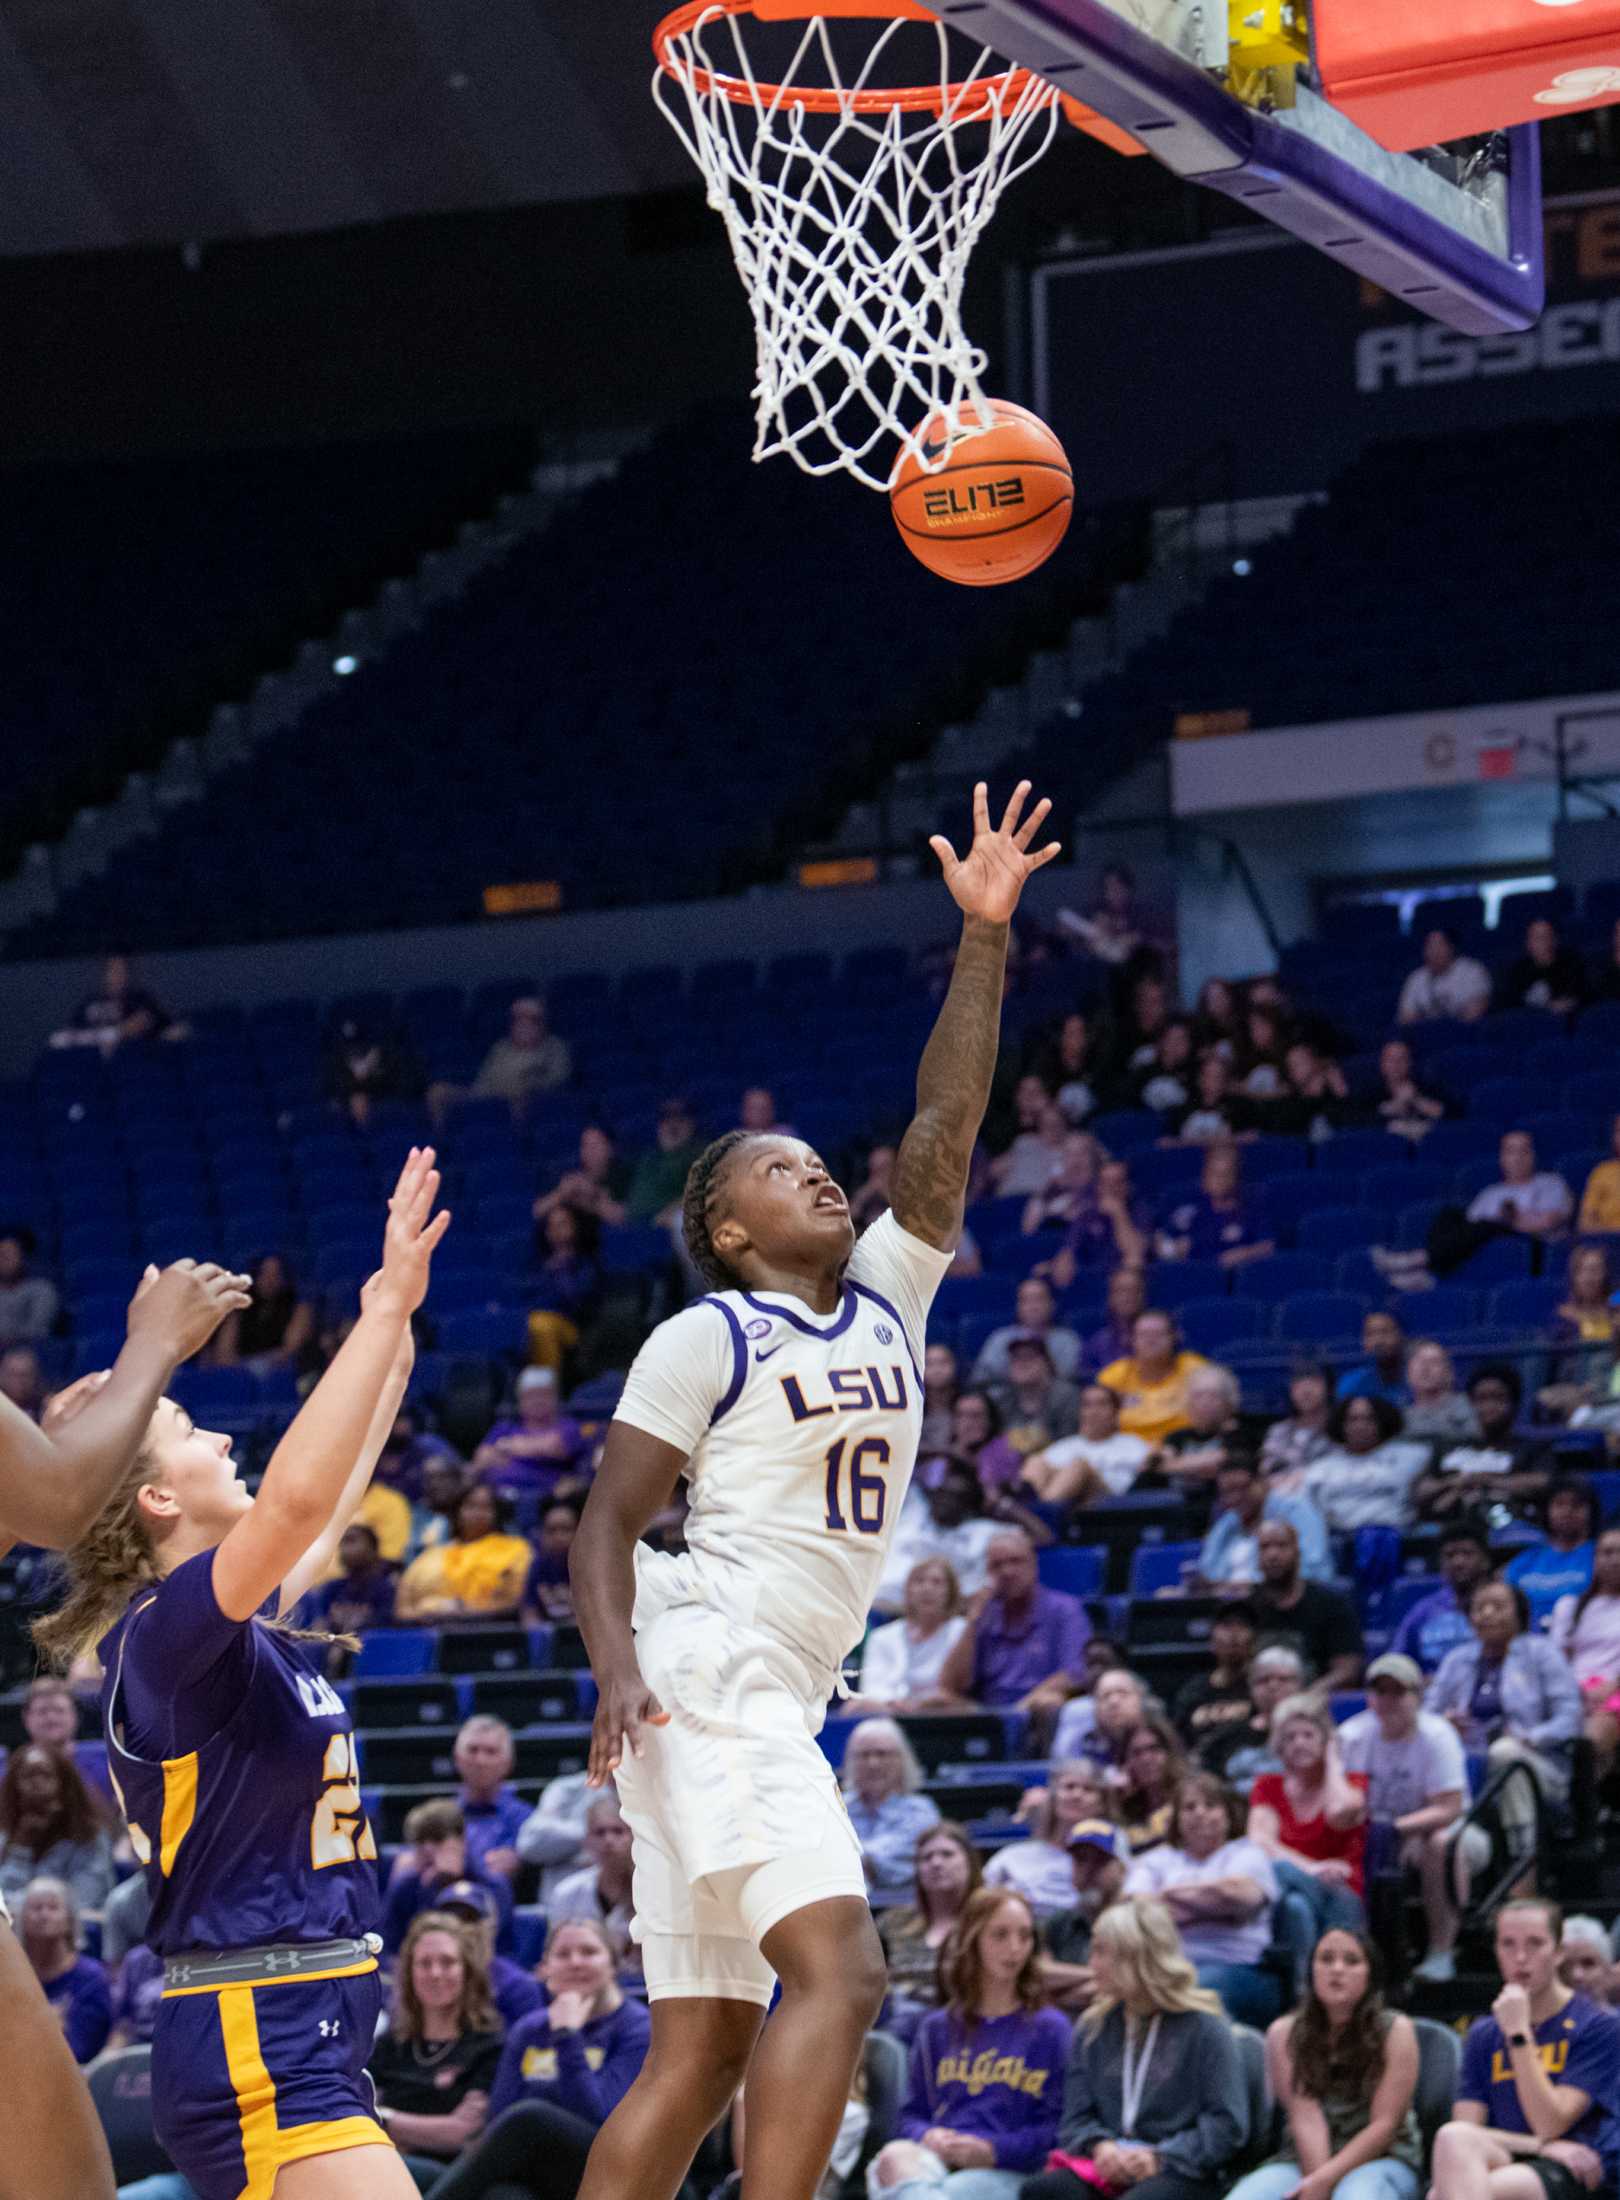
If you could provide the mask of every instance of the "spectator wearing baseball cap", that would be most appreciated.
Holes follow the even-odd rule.
[[[1090,2005],[1095,1989],[1089,1960],[1093,1928],[1102,1911],[1122,1896],[1131,1861],[1130,1845],[1122,1829],[1106,1818],[1088,1817],[1076,1822],[1066,1838],[1074,1887],[1073,1905],[1048,1916],[1041,1925],[1042,1954],[1039,1967],[1051,2001],[1072,2014]]]
[[[1351,1717],[1337,1731],[1345,1772],[1359,1774],[1366,1780],[1368,1804],[1368,1865],[1375,1874],[1397,1863],[1419,1875],[1431,1948],[1445,1947],[1456,1930],[1446,1884],[1447,1852],[1467,1800],[1468,1782],[1463,1745],[1451,1721],[1420,1708],[1427,1680],[1416,1659],[1392,1650],[1372,1660],[1366,1675],[1367,1708]]]
[[[577,1422],[561,1412],[556,1371],[548,1367],[526,1367],[517,1380],[516,1415],[499,1421],[490,1429],[473,1459],[473,1470],[505,1495],[535,1495],[543,1504],[571,1479],[588,1446]]]
[[[1037,1330],[1016,1331],[1007,1347],[1007,1380],[991,1392],[1002,1415],[1004,1439],[1023,1457],[1038,1453],[1054,1442],[1074,1435],[1078,1428],[1079,1391],[1075,1383],[1058,1378],[1049,1339]]]
[[[1056,1296],[1050,1283],[1042,1276],[1028,1276],[1018,1286],[1014,1302],[1015,1322],[992,1332],[974,1360],[971,1380],[980,1385],[1003,1382],[1008,1374],[1008,1352],[1014,1341],[1038,1334],[1045,1339],[1053,1367],[1061,1380],[1074,1380],[1079,1370],[1083,1346],[1076,1332],[1056,1321]]]
[[[1408,1611],[1395,1632],[1390,1648],[1415,1664],[1425,1676],[1436,1670],[1447,1652],[1472,1638],[1466,1607],[1475,1587],[1493,1571],[1493,1562],[1486,1528],[1475,1520],[1459,1520],[1442,1531],[1437,1552],[1442,1584]]]

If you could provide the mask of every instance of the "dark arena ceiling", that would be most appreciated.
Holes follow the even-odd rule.
[[[649,99],[651,10],[638,0],[0,0],[0,256],[167,245],[334,229],[388,218],[663,191],[695,180],[680,147]]]

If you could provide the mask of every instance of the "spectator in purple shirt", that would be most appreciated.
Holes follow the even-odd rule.
[[[28,1884],[15,1922],[19,1938],[48,2001],[56,2011],[73,2057],[81,2064],[89,2063],[100,2053],[112,2025],[111,1997],[107,1974],[100,1963],[79,1953],[79,1910],[72,1891],[63,1880],[41,1875]]]
[[[422,1427],[417,1411],[407,1403],[401,1407],[379,1457],[374,1477],[397,1491],[415,1505],[424,1500],[424,1474],[430,1463],[445,1461],[459,1470],[463,1464],[453,1445]]]
[[[393,1616],[396,1570],[382,1562],[376,1530],[356,1520],[345,1529],[339,1543],[338,1560],[342,1570],[338,1578],[313,1589],[304,1600],[302,1619],[305,1625],[335,1634],[360,1634],[369,1628],[390,1622]]]
[[[1487,1533],[1482,1526],[1467,1520],[1456,1522],[1442,1532],[1437,1553],[1442,1585],[1407,1611],[1392,1639],[1390,1650],[1413,1659],[1425,1674],[1433,1673],[1449,1651],[1473,1639],[1466,1608],[1476,1586],[1491,1574],[1493,1562]]]
[[[455,1744],[454,1761],[461,1783],[458,1799],[464,1820],[467,1861],[472,1872],[509,1880],[518,1868],[516,1835],[530,1814],[530,1806],[507,1785],[515,1760],[512,1732],[502,1719],[487,1714],[470,1717],[461,1727]]]
[[[581,1515],[576,1501],[560,1497],[547,1506],[539,1524],[536,1556],[527,1576],[520,1612],[525,1625],[570,1624],[575,1620],[568,1558]]]
[[[925,2016],[912,2046],[909,2082],[896,2137],[876,2158],[873,2181],[889,2200],[918,2200],[957,2187],[965,2200],[1016,2200],[1021,2178],[1043,2167],[1057,2135],[1071,2027],[1063,2013],[1045,2005],[1034,1916],[1022,1896],[1000,1888],[983,1888],[969,1897],[940,1964],[944,2005]]]
[[[143,1941],[128,1949],[113,1986],[112,2011],[113,2029],[105,2045],[108,2052],[135,2045],[150,2044],[164,1984],[164,1961]]]
[[[1276,1248],[1260,1199],[1242,1186],[1239,1148],[1230,1139],[1211,1142],[1205,1154],[1199,1190],[1191,1199],[1177,1203],[1167,1214],[1159,1235],[1159,1256],[1171,1260],[1215,1260],[1228,1269],[1268,1257]]]
[[[1091,1631],[1084,1607],[1078,1597],[1040,1585],[1034,1543],[1023,1529],[1009,1527],[999,1531],[987,1550],[987,1585],[970,1607],[968,1626],[948,1655],[941,1676],[941,1694],[965,1704],[1024,1710],[1047,1738],[1062,1706],[1084,1682],[1084,1650]]]
[[[517,1417],[496,1422],[474,1455],[473,1469],[493,1487],[516,1494],[532,1492],[546,1501],[568,1480],[588,1447],[576,1421],[560,1412],[556,1371],[549,1367],[527,1367],[517,1381]]]
[[[1106,1296],[1107,1322],[1085,1340],[1080,1367],[1085,1374],[1095,1375],[1104,1367],[1132,1356],[1134,1324],[1147,1305],[1146,1270],[1137,1265],[1121,1265],[1109,1277]]]

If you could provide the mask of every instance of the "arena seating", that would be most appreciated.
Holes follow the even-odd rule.
[[[426,550],[448,541],[462,520],[486,510],[500,491],[521,486],[535,459],[534,436],[514,430],[392,438],[325,448],[293,464],[278,450],[13,470],[4,483],[8,526],[0,552],[0,594],[8,636],[7,721],[28,736],[8,741],[6,810],[0,821],[0,873],[12,868],[26,843],[62,832],[79,806],[108,799],[132,769],[152,767],[176,735],[201,733],[213,705],[244,696],[261,674],[286,664],[301,641],[328,632],[345,610],[370,601],[386,578],[411,572]]]

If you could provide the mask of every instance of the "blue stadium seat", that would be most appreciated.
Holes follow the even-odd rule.
[[[1039,1576],[1043,1585],[1082,1598],[1095,1597],[1103,1593],[1109,1552],[1106,1547],[1054,1544],[1042,1548],[1038,1555]]]
[[[1468,1259],[1455,1274],[1473,1288],[1527,1277],[1533,1260],[1533,1242],[1524,1236],[1505,1236],[1491,1239]]]
[[[1498,1329],[1536,1333],[1547,1327],[1566,1293],[1560,1279],[1537,1279],[1499,1284],[1490,1292],[1487,1311],[1490,1325]]]
[[[1233,1286],[1237,1296],[1262,1299],[1275,1303],[1297,1294],[1327,1291],[1332,1285],[1332,1263],[1326,1259],[1305,1253],[1278,1253],[1234,1271]]]
[[[1388,1241],[1390,1218],[1386,1211],[1365,1207],[1337,1206],[1316,1209],[1301,1216],[1295,1232],[1295,1243],[1300,1252],[1317,1256],[1330,1257]]]
[[[1441,1201],[1451,1194],[1454,1172],[1447,1167],[1410,1161],[1401,1166],[1369,1169],[1361,1179],[1361,1202],[1370,1207],[1398,1209],[1423,1200]]]
[[[1447,1342],[1478,1326],[1480,1315],[1479,1295],[1474,1290],[1455,1285],[1439,1285],[1430,1291],[1412,1296],[1408,1302],[1407,1328],[1410,1334],[1425,1334]]]
[[[1175,1313],[1190,1300],[1225,1296],[1228,1284],[1228,1272],[1215,1261],[1162,1261],[1151,1271],[1150,1302]]]
[[[1231,1345],[1259,1341],[1268,1330],[1268,1310],[1255,1300],[1229,1297],[1199,1297],[1187,1301],[1179,1308],[1178,1319],[1191,1349],[1220,1359]]]
[[[1319,1345],[1357,1337],[1371,1304],[1365,1297],[1340,1291],[1316,1290],[1295,1294],[1282,1303],[1277,1324],[1277,1336],[1284,1343]]]
[[[364,1636],[352,1670],[356,1679],[418,1675],[432,1672],[436,1663],[437,1637],[431,1630],[401,1627],[373,1630]]]
[[[673,1258],[673,1247],[668,1233],[650,1225],[625,1224],[602,1231],[598,1257],[604,1274],[655,1274],[668,1267]]]
[[[1181,1587],[1183,1568],[1196,1562],[1202,1547],[1197,1541],[1140,1546],[1133,1552],[1129,1577],[1128,1594],[1133,1598],[1154,1596],[1162,1590]]]

